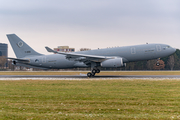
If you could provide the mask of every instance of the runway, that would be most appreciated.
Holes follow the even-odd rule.
[[[95,79],[96,81],[96,79],[100,80],[107,79],[180,79],[180,75],[129,75],[113,76],[97,76],[99,75],[89,78],[84,74],[82,75],[0,75],[0,80],[24,80],[29,79],[34,80],[38,79],[36,80],[83,80],[87,79],[87,80],[91,79]]]

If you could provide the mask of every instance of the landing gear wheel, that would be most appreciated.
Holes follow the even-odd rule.
[[[91,73],[92,75],[93,78],[95,75],[95,73]]]
[[[87,75],[89,77],[93,76],[92,75],[92,73],[88,72]]]
[[[156,66],[159,66],[160,64],[160,58],[158,58],[156,64]]]
[[[96,73],[100,73],[100,70],[98,69],[97,68]]]
[[[159,61],[157,61],[156,66],[159,66],[160,65]]]
[[[93,74],[97,73],[97,71],[98,70],[94,69],[92,71]]]

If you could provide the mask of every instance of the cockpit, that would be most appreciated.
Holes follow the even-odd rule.
[[[173,48],[172,47],[168,45],[162,48],[165,50],[169,48]]]
[[[172,48],[170,46],[166,46],[166,48]]]

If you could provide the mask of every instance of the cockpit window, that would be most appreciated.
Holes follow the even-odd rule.
[[[165,47],[168,48],[170,48],[170,46]]]

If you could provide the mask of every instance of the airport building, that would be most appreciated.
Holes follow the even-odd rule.
[[[69,46],[59,46],[56,48],[54,48],[55,51],[64,52],[75,52],[75,48],[69,48]]]
[[[8,55],[8,45],[3,43],[0,43],[0,56],[4,56],[7,57]]]
[[[3,43],[0,43],[0,56],[4,56],[3,58],[0,58],[1,59],[1,64],[4,64],[4,67],[7,67],[8,64],[7,64],[7,61],[6,58],[8,57],[8,45]],[[4,64],[4,62],[6,63]],[[2,65],[0,65],[1,67]],[[3,61],[4,61],[4,62]],[[6,61],[6,62],[5,62]]]

